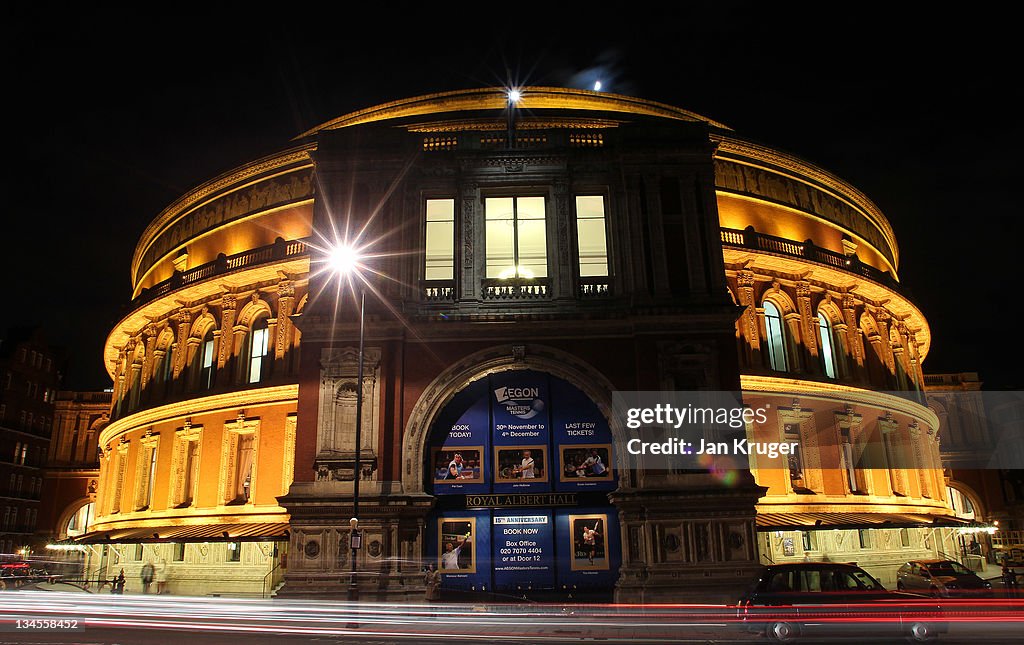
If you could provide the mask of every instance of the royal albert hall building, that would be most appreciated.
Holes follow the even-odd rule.
[[[456,91],[401,100],[345,115],[298,136],[289,147],[208,181],[165,208],[141,235],[131,265],[133,301],[106,341],[105,362],[115,384],[110,421],[98,438],[101,455],[94,519],[81,541],[93,545],[92,574],[111,577],[123,568],[132,592],[146,560],[166,566],[170,593],[242,595],[343,595],[351,579],[352,515],[358,516],[357,581],[363,599],[423,598],[423,566],[435,562],[452,599],[475,593],[627,600],[735,600],[760,563],[820,559],[857,562],[892,586],[896,568],[909,558],[940,555],[955,519],[939,459],[939,421],[923,402],[921,365],[931,341],[928,322],[898,282],[898,246],[889,222],[867,196],[823,168],[744,138],[720,123],[676,107],[626,96],[556,88],[525,88],[516,104],[500,88]],[[742,391],[749,406],[769,405],[768,419],[745,427],[750,440],[797,443],[794,456],[750,456],[745,470],[653,467],[622,449],[633,433],[611,414],[613,391]],[[330,261],[339,242],[361,248],[356,271],[341,276]],[[364,315],[363,380],[359,383],[360,312]],[[356,469],[356,416],[362,419]]]

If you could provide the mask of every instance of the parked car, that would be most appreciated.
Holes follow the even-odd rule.
[[[923,595],[888,590],[864,570],[854,565],[830,562],[802,562],[767,566],[739,602],[739,618],[749,631],[761,632],[773,640],[787,642],[802,636],[810,638],[873,634],[887,637],[904,636],[916,641],[932,641],[948,627],[942,620],[940,607]]]
[[[897,589],[926,594],[935,597],[989,597],[993,595],[991,584],[957,562],[949,560],[914,560],[902,565],[897,573]]]

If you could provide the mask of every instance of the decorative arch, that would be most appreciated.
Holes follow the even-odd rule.
[[[838,305],[830,298],[826,298],[821,301],[818,306],[817,311],[818,314],[825,314],[829,320],[833,325],[842,324],[845,322],[841,311]]]
[[[414,407],[404,430],[402,446],[402,483],[406,493],[424,493],[424,466],[429,432],[439,414],[458,393],[475,381],[491,374],[507,371],[528,369],[547,373],[570,382],[591,399],[608,421],[611,432],[617,443],[625,445],[626,431],[612,413],[612,393],[615,387],[601,372],[572,354],[544,345],[503,345],[479,351],[464,358],[441,373],[427,386]],[[623,467],[624,455],[616,454],[616,466],[624,481],[629,471]]]
[[[152,369],[151,379],[157,383],[163,385],[172,378],[174,361],[173,352],[173,345],[175,341],[175,335],[169,324],[165,322],[158,333],[154,349],[154,356],[151,361]]]
[[[870,341],[875,340],[879,340],[881,337],[875,317],[870,312],[865,310],[861,315],[859,319],[859,327],[866,339]]]
[[[960,481],[950,479],[946,484],[948,486],[959,492],[970,501],[974,509],[974,513],[976,520],[980,521],[987,516],[987,511],[982,502],[982,497],[969,485]]]
[[[884,340],[879,330],[878,325],[874,317],[869,311],[865,310],[861,315],[859,319],[859,327],[865,344],[870,346],[875,357],[884,369],[887,362],[885,353]],[[865,361],[868,358],[867,347],[865,347]]]
[[[273,312],[271,307],[267,301],[254,294],[252,298],[241,310],[238,315],[236,326],[244,327],[247,330],[251,329],[254,322],[259,318],[264,316],[273,317]]]
[[[64,539],[68,537],[66,529],[72,517],[88,504],[96,501],[94,496],[86,495],[76,499],[66,506],[60,515],[56,526],[58,539]]]
[[[778,307],[782,316],[785,317],[790,314],[798,314],[799,310],[796,304],[790,296],[776,284],[765,290],[761,298],[762,306],[764,301],[771,301]]]
[[[215,330],[219,328],[216,319],[209,311],[204,309],[203,313],[193,321],[189,334],[189,338],[201,340],[211,328]]]

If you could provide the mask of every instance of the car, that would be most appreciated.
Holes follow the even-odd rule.
[[[991,584],[957,562],[950,560],[932,559],[934,560],[913,560],[902,565],[897,572],[897,588],[901,590],[926,594],[935,597],[992,597],[993,593]]]
[[[738,618],[748,631],[761,632],[774,641],[788,642],[803,636],[808,638],[853,635],[852,626],[856,625],[856,635],[874,634],[888,637],[903,636],[921,642],[937,639],[938,634],[947,630],[938,605],[923,595],[885,589],[873,576],[854,564],[830,562],[802,562],[767,565],[738,603]]]

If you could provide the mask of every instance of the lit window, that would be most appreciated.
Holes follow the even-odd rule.
[[[187,442],[186,451],[185,472],[184,470],[185,477],[183,493],[185,497],[182,503],[185,505],[190,505],[195,501],[196,490],[198,486],[199,452],[200,444],[198,440]]]
[[[854,454],[854,448],[851,436],[851,430],[849,426],[840,428],[840,457],[842,469],[845,475],[847,485],[851,493],[866,493],[866,487],[862,474],[857,468],[857,460]]]
[[[455,199],[429,199],[426,203],[425,256],[424,280],[454,280],[454,267]]]
[[[185,557],[185,543],[181,542],[173,543],[173,553],[172,560],[175,561],[180,562],[184,561]]]
[[[764,311],[770,369],[777,371],[787,371],[786,341],[781,314],[775,304],[766,300],[763,305]]]
[[[227,545],[227,562],[239,562],[241,557],[241,543],[237,542],[229,542]]]
[[[143,451],[140,455],[141,461],[137,471],[139,479],[136,497],[136,506],[139,510],[151,507],[153,497],[153,493],[157,463],[157,452],[155,444],[143,445]]]
[[[201,389],[211,389],[213,384],[214,362],[214,343],[213,334],[212,330],[207,333],[201,348],[201,358],[200,383]]]
[[[486,278],[534,278],[547,277],[546,232],[545,205],[543,197],[485,198],[486,232]]]
[[[817,550],[816,540],[814,534],[809,531],[803,531],[802,536],[803,550],[806,552]]]
[[[604,200],[603,196],[576,196],[576,210],[580,277],[600,277],[609,275],[608,267],[607,244],[605,222]]]
[[[870,533],[868,529],[859,529],[858,532],[859,544],[860,548],[864,549],[871,548],[871,542]]]
[[[836,378],[836,362],[831,324],[827,316],[823,313],[819,313],[818,318],[818,326],[820,346],[820,352],[823,362],[824,371],[827,377],[832,378]]]
[[[788,456],[787,463],[790,477],[791,487],[795,492],[808,492],[805,478],[800,429],[799,424],[793,423],[786,423],[784,426],[784,434],[786,443],[793,443],[797,444],[794,452]]]
[[[237,467],[234,480],[235,486],[235,501],[245,503],[250,501],[252,492],[251,488],[252,484],[255,440],[255,435],[250,432],[239,437],[236,459]]]
[[[249,357],[249,366],[248,383],[256,383],[262,380],[266,360],[268,352],[269,332],[267,319],[263,318],[254,325],[251,339]]]

